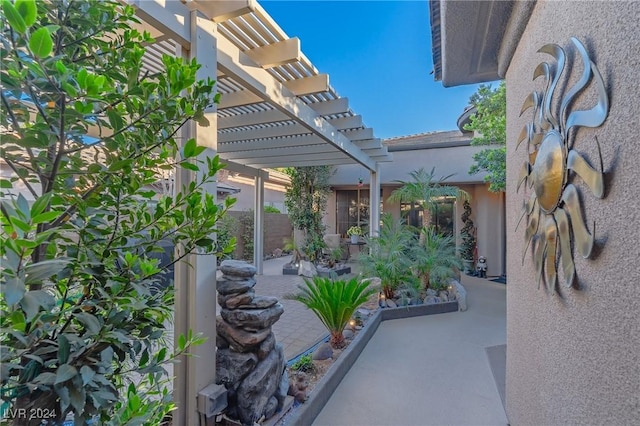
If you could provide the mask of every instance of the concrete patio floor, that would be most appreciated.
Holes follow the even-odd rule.
[[[314,422],[315,425],[504,425],[508,422],[485,348],[506,344],[506,286],[486,280],[464,276],[462,282],[468,292],[468,311],[383,322]]]

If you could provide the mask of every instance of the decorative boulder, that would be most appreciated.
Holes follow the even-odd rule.
[[[223,261],[220,268],[224,275],[230,275],[238,277],[253,277],[256,272],[256,268],[251,264],[247,262],[238,260],[233,260],[229,259]]]
[[[324,360],[329,359],[333,357],[333,351],[330,344],[328,343],[324,343],[320,345],[319,345],[313,353],[312,358],[314,360]]]

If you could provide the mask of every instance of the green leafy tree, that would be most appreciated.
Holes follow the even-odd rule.
[[[316,276],[310,281],[305,278],[305,285],[298,285],[299,293],[285,296],[288,298],[299,301],[313,311],[330,332],[330,343],[335,348],[341,348],[345,346],[343,330],[356,309],[367,300],[369,296],[375,293],[377,289],[370,287],[368,282],[360,282],[355,278],[348,280],[333,280]]]
[[[173,314],[173,286],[162,282],[163,275],[179,260],[192,253],[230,252],[230,247],[218,247],[210,235],[231,202],[219,206],[204,189],[221,167],[218,157],[205,157],[194,139],[180,144],[176,136],[186,122],[195,118],[206,125],[203,112],[215,102],[213,80],[196,81],[197,62],[163,56],[164,73],[144,72],[142,58],[152,38],[133,29],[134,9],[111,1],[2,0],[0,122],[2,163],[14,172],[12,178],[0,180],[1,214],[0,326],[1,398],[14,409],[36,409],[52,415],[46,422],[59,424],[70,412],[78,425],[98,415],[100,424],[159,424],[172,407],[163,364],[202,339],[195,335],[180,336],[173,354],[168,351],[164,327]],[[169,196],[151,189],[165,171],[179,167],[195,172],[195,180]],[[177,247],[175,256],[164,262],[155,253],[163,250],[161,242]],[[18,418],[13,424],[40,424],[40,419]],[[135,386],[130,386],[133,374],[138,378]]]
[[[470,104],[476,108],[476,112],[470,117],[470,123],[465,126],[466,130],[475,131],[477,135],[472,141],[472,145],[492,146],[473,155],[475,163],[468,173],[488,172],[484,180],[490,184],[489,190],[493,192],[504,192],[506,188],[506,86],[503,80],[496,89],[492,89],[491,85],[480,85],[477,92],[470,97]]]
[[[425,212],[432,214],[435,208],[436,202],[439,198],[446,197],[456,197],[468,198],[467,193],[455,186],[445,184],[446,180],[454,175],[449,175],[438,179],[435,176],[435,166],[429,173],[423,168],[410,172],[411,181],[398,181],[402,186],[392,192],[388,201],[395,202],[418,203]]]
[[[309,260],[314,261],[321,257],[322,250],[325,246],[323,239],[324,227],[322,220],[330,191],[329,180],[333,169],[329,166],[313,166],[311,167],[298,167],[288,168],[284,171],[289,175],[291,182],[285,196],[285,204],[287,208],[288,214],[295,229],[303,230],[305,238],[303,249]]]

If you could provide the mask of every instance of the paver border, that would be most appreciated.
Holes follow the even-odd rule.
[[[324,407],[333,393],[359,356],[377,330],[382,321],[453,312],[458,311],[458,301],[452,301],[436,304],[424,305],[414,305],[405,307],[378,309],[374,315],[366,324],[337,360],[333,364],[323,378],[318,382],[305,403],[299,405],[287,420],[288,425],[311,425],[317,416]]]

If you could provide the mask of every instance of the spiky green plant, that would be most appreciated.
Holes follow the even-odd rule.
[[[414,267],[419,274],[424,288],[426,288],[435,283],[440,284],[447,279],[455,276],[456,272],[462,268],[462,262],[457,255],[456,250],[455,241],[453,237],[437,233],[433,226],[430,226],[421,228],[421,236],[419,242],[415,248],[415,260]]]
[[[468,194],[464,191],[455,186],[445,184],[445,181],[453,176],[452,174],[438,179],[435,176],[435,166],[429,173],[423,168],[410,172],[411,181],[395,181],[403,186],[393,191],[389,198],[390,202],[417,202],[426,213],[433,214],[436,200],[443,197],[454,197],[464,199],[468,199]]]
[[[354,278],[347,280],[334,280],[317,276],[310,280],[305,279],[305,284],[298,286],[299,292],[295,294],[284,296],[288,299],[299,301],[312,310],[330,332],[330,344],[335,348],[341,348],[345,346],[343,330],[356,309],[378,290],[369,286],[369,282],[361,282]]]
[[[364,275],[370,277],[380,277],[382,284],[382,288],[386,298],[390,299],[394,298],[394,291],[399,285],[412,281],[414,278],[411,272],[412,260],[412,247],[417,243],[414,234],[409,227],[403,225],[401,220],[396,220],[388,213],[383,215],[381,219],[382,223],[378,236],[366,238],[367,250],[359,255],[359,261]]]

